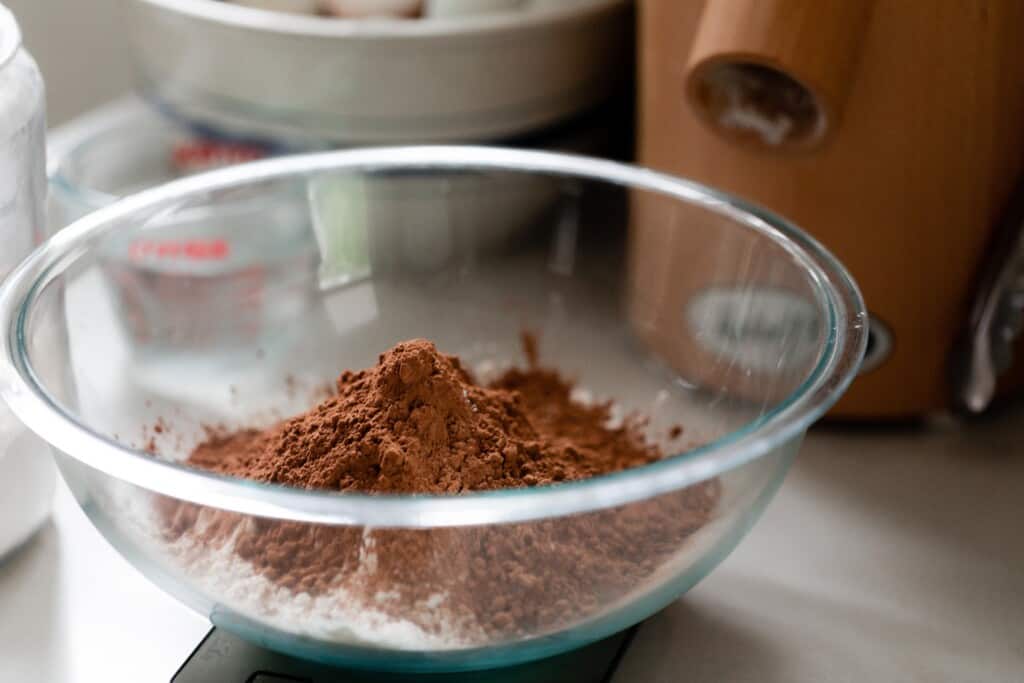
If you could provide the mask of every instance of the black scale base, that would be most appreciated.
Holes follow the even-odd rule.
[[[417,683],[469,683],[609,683],[632,640],[635,628],[577,650],[546,659],[502,669],[451,674],[389,674],[342,670],[279,654],[249,643],[223,630],[213,628],[174,676],[171,683],[374,683],[406,681]]]

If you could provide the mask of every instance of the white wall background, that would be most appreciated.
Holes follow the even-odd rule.
[[[1,0],[16,16],[21,26],[24,42],[39,64],[47,84],[49,118],[51,127],[127,91],[132,85],[132,71],[118,10],[121,0]]]

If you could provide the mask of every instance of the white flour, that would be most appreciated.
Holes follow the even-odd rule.
[[[439,651],[463,648],[480,643],[483,634],[462,621],[456,622],[444,609],[446,595],[434,594],[420,604],[410,605],[406,608],[432,627],[429,631],[410,620],[398,618],[375,609],[340,586],[315,597],[305,593],[296,593],[275,584],[235,552],[235,537],[215,548],[199,540],[210,516],[218,513],[208,508],[203,509],[194,527],[175,542],[168,544],[161,531],[166,523],[156,510],[152,498],[123,488],[109,504],[115,509],[107,511],[110,517],[131,526],[119,529],[141,545],[167,569],[212,600],[250,619],[289,634],[357,646],[410,651]],[[371,573],[377,568],[372,538],[362,546],[360,573]],[[396,594],[379,592],[373,598],[382,604],[398,599]],[[244,528],[244,522],[235,531],[236,537]]]
[[[402,619],[363,606],[343,588],[337,588],[315,598],[306,593],[297,594],[277,586],[256,571],[252,564],[236,555],[232,543],[213,552],[191,541],[186,535],[175,549],[187,560],[188,574],[199,588],[245,616],[287,633],[333,642],[400,650],[445,650],[464,646],[439,609],[445,598],[442,594],[433,596],[427,605],[410,607],[422,614],[434,612],[437,624],[437,633],[429,633],[411,621]],[[375,595],[375,599],[383,603],[395,599],[397,595],[382,592]]]
[[[376,608],[339,586],[319,596],[293,592],[274,583],[236,553],[234,536],[216,549],[199,540],[211,517],[222,514],[205,507],[193,528],[174,543],[167,543],[160,529],[167,527],[149,496],[122,489],[110,504],[112,517],[132,526],[120,529],[193,590],[251,620],[290,635],[303,636],[325,642],[395,651],[445,651],[493,645],[481,628],[466,618],[458,619],[446,607],[447,595],[436,593],[421,602],[403,607],[417,620],[401,619]],[[589,615],[590,621],[627,607],[695,568],[697,562],[708,555],[734,522],[728,515],[714,520],[691,537],[646,580]],[[370,574],[377,568],[372,536],[362,547],[360,571],[352,578],[357,585],[360,573]],[[372,599],[382,606],[399,599],[398,593],[379,591]],[[234,535],[242,534],[248,521],[240,523]]]

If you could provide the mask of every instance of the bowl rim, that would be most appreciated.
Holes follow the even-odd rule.
[[[312,523],[420,528],[518,522],[593,511],[647,499],[710,479],[799,439],[809,426],[834,404],[855,376],[867,343],[867,315],[862,295],[849,273],[821,244],[785,219],[734,196],[685,179],[623,163],[558,153],[474,146],[417,146],[372,148],[300,155],[254,162],[194,175],[132,195],[75,221],[38,247],[0,284],[0,395],[18,418],[58,450],[89,467],[136,486],[180,500],[256,516]],[[48,392],[32,366],[27,347],[26,326],[39,293],[87,251],[89,242],[103,236],[126,217],[197,195],[259,182],[337,171],[377,172],[399,168],[421,170],[472,170],[538,173],[597,181],[663,195],[704,208],[767,237],[805,267],[828,322],[826,338],[814,369],[798,388],[767,413],[709,443],[652,464],[594,478],[545,487],[493,491],[456,495],[374,495],[300,490],[213,474],[159,459],[111,440],[78,421]]]
[[[631,4],[631,0],[592,0],[573,6],[553,7],[530,11],[509,11],[427,21],[383,17],[377,18],[346,19],[303,15],[206,0],[133,0],[154,8],[206,22],[239,29],[307,37],[362,39],[453,38],[534,28],[562,22],[573,21]]]

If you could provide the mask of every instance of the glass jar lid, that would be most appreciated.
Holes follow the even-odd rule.
[[[21,44],[21,34],[17,21],[11,12],[2,4],[0,4],[0,68],[3,68],[14,56],[18,50]]]

